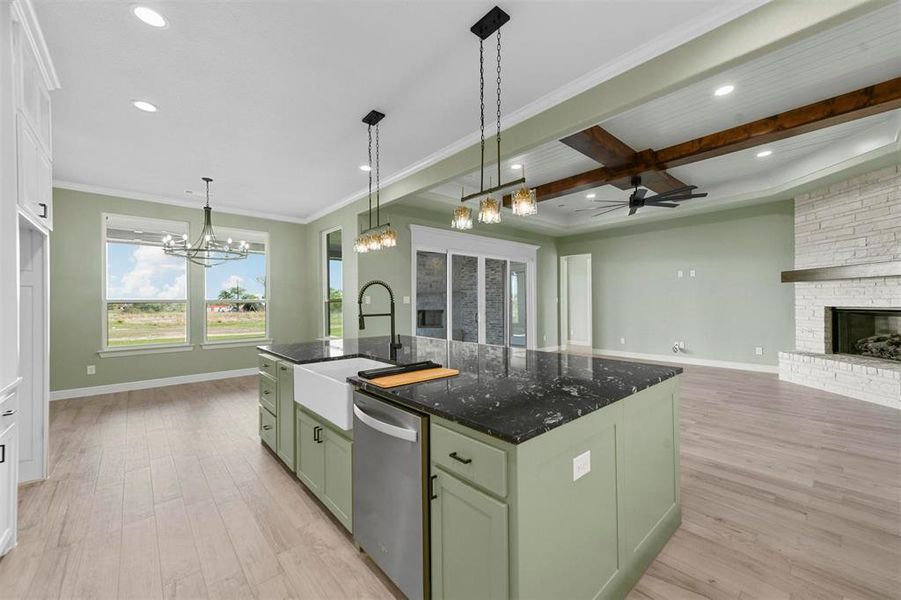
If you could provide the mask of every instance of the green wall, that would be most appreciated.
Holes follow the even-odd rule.
[[[780,283],[780,272],[793,268],[793,202],[785,201],[558,239],[557,245],[560,256],[588,253],[592,254],[593,347],[597,349],[654,354],[670,354],[673,341],[685,341],[685,357],[777,365],[778,352],[794,348],[793,286]],[[765,349],[762,356],[754,355],[757,345]],[[677,270],[683,270],[684,278],[677,278]],[[688,276],[691,269],[696,270],[696,278]]]
[[[417,200],[411,199],[397,205],[393,204],[383,210],[383,221],[388,220],[398,232],[398,243],[396,247],[358,256],[358,275],[360,284],[375,279],[381,279],[392,285],[397,301],[397,329],[399,333],[411,335],[412,305],[403,303],[403,296],[412,297],[411,240],[410,224],[414,224],[447,230],[451,230],[450,224],[452,208],[444,212],[412,206]],[[536,263],[537,279],[537,308],[538,314],[536,347],[557,346],[557,323],[556,306],[557,284],[557,249],[553,238],[506,227],[502,223],[497,225],[477,226],[467,233],[481,236],[521,242],[539,246]],[[379,312],[387,307],[386,294],[378,288],[371,288],[372,304],[366,307],[366,312]],[[370,324],[368,320],[365,335],[382,335],[388,332],[387,319],[373,319]],[[354,316],[358,310],[353,297]],[[360,215],[360,224],[364,224],[365,215]]]
[[[204,308],[200,301],[190,305],[190,341],[195,345],[193,351],[103,358],[96,353],[101,349],[102,231],[102,212],[188,221],[194,233],[202,227],[202,210],[62,189],[54,189],[55,229],[51,235],[50,284],[51,391],[253,367],[256,363],[254,347],[201,349]],[[303,225],[214,212],[214,224],[269,232],[270,292],[270,334],[277,341],[286,342],[312,338],[316,335],[315,323],[310,320],[304,303],[310,278],[304,276],[300,259],[306,252],[308,229]],[[197,299],[203,295],[203,268],[190,264],[190,298]],[[96,376],[85,375],[88,364],[96,365]]]

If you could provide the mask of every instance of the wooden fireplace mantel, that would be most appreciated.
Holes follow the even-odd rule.
[[[842,280],[864,278],[876,278],[896,276],[901,276],[901,261],[888,261],[874,263],[814,268],[785,271],[781,272],[781,282],[786,283]]]

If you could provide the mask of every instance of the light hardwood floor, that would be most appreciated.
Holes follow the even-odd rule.
[[[51,478],[20,489],[19,546],[0,562],[0,598],[392,598],[395,593],[336,523],[257,440],[256,378],[243,378],[54,402],[51,407]],[[683,524],[630,595],[629,600],[698,598],[759,599],[901,599],[901,412],[777,381],[776,376],[689,366],[682,380],[682,474]]]

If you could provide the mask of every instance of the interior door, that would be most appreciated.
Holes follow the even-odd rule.
[[[508,346],[526,348],[528,344],[527,334],[529,317],[527,308],[528,298],[527,264],[522,262],[509,261],[509,333]]]
[[[566,312],[566,325],[565,338],[568,344],[590,347],[592,343],[591,320],[591,255],[575,255],[565,257],[566,273],[566,304],[560,309]]]

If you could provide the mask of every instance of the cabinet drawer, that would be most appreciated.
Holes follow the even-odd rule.
[[[277,360],[270,356],[263,354],[258,354],[258,361],[259,371],[268,375],[274,378],[277,377]]]
[[[276,417],[261,405],[259,408],[260,415],[259,432],[261,440],[274,451],[276,450]]]
[[[259,403],[275,416],[278,413],[277,406],[277,386],[276,381],[262,374],[258,377],[259,381]]]
[[[446,470],[487,490],[504,498],[507,490],[506,453],[502,450],[433,423],[431,427],[431,460]]]

